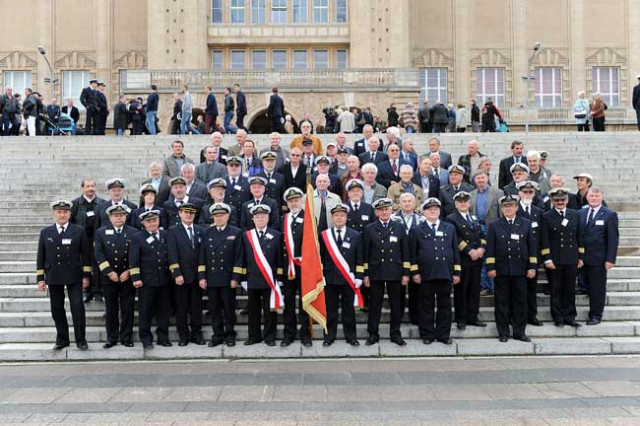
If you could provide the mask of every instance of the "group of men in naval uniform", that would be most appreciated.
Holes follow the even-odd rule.
[[[419,205],[410,184],[405,185],[395,199],[381,197],[370,199],[374,187],[356,178],[342,183],[342,198],[330,191],[332,178],[316,171],[317,187],[314,194],[319,243],[325,281],[327,325],[323,346],[331,346],[337,340],[340,318],[347,343],[357,347],[356,308],[368,313],[366,345],[377,344],[386,291],[390,313],[390,341],[404,347],[402,327],[408,292],[409,320],[417,325],[423,344],[451,344],[451,326],[454,321],[461,332],[469,326],[487,327],[480,312],[480,286],[483,262],[495,283],[495,318],[499,341],[528,340],[526,325],[538,325],[537,282],[539,266],[543,266],[550,288],[552,322],[557,326],[580,326],[576,321],[575,283],[578,276],[590,295],[589,326],[601,322],[605,303],[607,270],[614,266],[618,242],[617,214],[604,205],[602,191],[590,183],[582,197],[585,205],[579,212],[568,207],[570,192],[564,187],[554,187],[543,197],[536,182],[527,179],[526,165],[515,163],[510,167],[513,177],[498,202],[501,214],[487,226],[474,213],[472,187],[461,180],[466,170],[453,164],[449,169],[450,183],[440,188],[440,197],[429,197]],[[71,344],[63,298],[67,288],[78,349],[87,349],[82,291],[89,288],[91,275],[99,277],[99,287],[105,298],[107,339],[103,347],[134,346],[133,327],[136,294],[139,308],[139,339],[145,348],[172,345],[169,332],[170,316],[174,313],[179,346],[206,344],[203,322],[203,296],[207,294],[212,327],[211,347],[236,344],[236,298],[240,286],[247,295],[248,337],[243,344],[276,344],[278,311],[282,310],[283,336],[280,346],[286,347],[299,339],[304,346],[312,346],[312,334],[301,296],[302,235],[305,226],[304,193],[298,186],[284,187],[283,174],[273,169],[274,154],[269,150],[261,155],[265,168],[251,177],[242,172],[243,157],[226,157],[227,176],[212,178],[202,191],[186,175],[169,178],[170,198],[158,203],[158,183],[153,180],[139,188],[140,208],[125,198],[125,180],[117,178],[106,182],[109,200],[97,200],[86,193],[72,203],[61,199],[51,204],[55,224],[41,231],[38,249],[38,288],[49,293],[57,335],[55,349],[59,350]],[[83,227],[93,224],[90,241]],[[292,173],[299,175],[302,163],[297,163]],[[332,161],[319,155],[318,161]]]

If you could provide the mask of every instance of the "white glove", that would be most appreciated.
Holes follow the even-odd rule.
[[[246,291],[248,291],[248,285],[247,281],[242,281],[241,283],[241,287]]]
[[[279,288],[280,287],[283,285],[283,282],[279,281],[277,281],[276,284]]]
[[[363,282],[363,280],[361,279],[355,279],[355,284],[356,288],[360,288],[362,286]]]

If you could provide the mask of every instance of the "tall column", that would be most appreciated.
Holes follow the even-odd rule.
[[[465,104],[470,104],[470,100],[474,95],[470,82],[471,81],[470,48],[469,44],[470,40],[469,27],[470,29],[470,13],[472,6],[471,4],[472,0],[455,0],[452,7],[454,8],[453,18],[454,58],[454,80],[455,84],[454,91],[454,98]]]
[[[528,62],[532,47],[527,45],[526,24],[526,0],[511,0],[511,30],[512,38],[511,42],[513,90],[512,95],[512,107],[518,107],[521,105],[525,106],[527,86],[521,77],[529,75]],[[530,106],[532,103],[532,98],[530,98]]]
[[[629,100],[632,101],[631,96],[633,92],[633,88],[638,82],[636,76],[640,74],[640,51],[637,46],[640,46],[640,14],[637,12],[640,7],[640,0],[628,0],[626,10],[626,16],[628,20],[628,26],[627,24],[628,34],[627,47],[626,51],[628,56],[629,88],[628,86]]]
[[[101,81],[105,82],[106,86],[105,94],[108,100],[112,100],[113,88],[112,74],[111,74],[113,54],[113,42],[112,38],[113,30],[113,0],[95,0],[94,7],[96,11],[95,27],[95,36],[94,47],[96,54],[96,78]]]
[[[569,10],[570,44],[571,93],[571,99],[576,99],[579,91],[584,90],[589,91],[586,85],[586,65],[585,61],[586,57],[585,51],[584,28],[584,0],[570,0],[568,3]]]
[[[56,59],[54,30],[55,26],[55,13],[54,0],[42,0],[35,3],[35,11],[34,22],[38,22],[38,28],[37,35],[38,45],[45,48],[47,57],[53,67]],[[36,74],[32,79],[32,87],[37,90],[47,99],[53,97],[59,98],[61,94],[61,85],[59,84],[54,87],[48,84],[44,85],[44,77],[50,78],[49,69],[43,57],[34,49],[33,55],[37,55],[36,59],[37,63]],[[54,78],[60,78],[55,75]]]

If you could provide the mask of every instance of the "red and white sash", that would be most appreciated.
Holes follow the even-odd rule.
[[[288,258],[288,268],[287,275],[289,280],[292,280],[296,278],[295,265],[301,266],[301,257],[294,257],[295,249],[295,244],[291,227],[292,223],[291,217],[291,213],[286,213],[284,220],[284,237]]]
[[[284,306],[283,297],[279,285],[276,283],[271,266],[266,259],[260,245],[258,235],[256,229],[247,232],[246,234],[254,255],[254,259],[267,283],[271,289],[270,306],[271,310],[281,310]]]
[[[363,301],[360,289],[356,286],[354,274],[351,271],[349,265],[340,251],[330,229],[328,229],[322,232],[322,237],[328,252],[337,268],[350,286],[354,293],[354,302],[353,306],[361,308],[363,307]]]

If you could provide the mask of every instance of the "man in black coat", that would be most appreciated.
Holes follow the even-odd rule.
[[[241,263],[242,230],[228,223],[232,207],[224,203],[214,203],[208,210],[213,219],[213,225],[205,230],[200,247],[198,273],[199,287],[207,291],[212,319],[213,336],[208,346],[214,347],[224,343],[229,347],[235,346],[236,335],[235,326],[236,290],[239,283],[233,276],[242,272]]]
[[[69,333],[65,307],[65,286],[69,298],[74,328],[74,333],[77,347],[81,350],[87,350],[88,346],[85,337],[86,322],[84,305],[82,299],[82,289],[89,286],[92,269],[91,262],[90,248],[86,234],[81,226],[68,223],[71,216],[71,202],[64,200],[60,200],[51,203],[55,224],[45,228],[40,232],[37,255],[37,267],[36,278],[38,289],[42,292],[48,291],[51,307],[51,312],[56,328],[57,336],[53,350],[60,350],[69,346]]]
[[[431,168],[432,163],[430,158],[425,156],[420,161],[418,169],[415,173],[412,182],[420,187],[423,191],[425,198],[433,198],[431,197],[439,198],[440,186],[440,180],[432,173]]]
[[[464,167],[457,165],[453,165],[449,167],[449,184],[440,188],[439,194],[439,198],[442,204],[442,219],[455,212],[455,204],[453,198],[455,194],[461,191],[471,192],[474,188],[470,185],[462,181],[465,171]]]
[[[401,166],[406,164],[410,165],[408,162],[400,158],[400,147],[394,144],[389,146],[387,152],[388,160],[378,164],[378,172],[376,176],[376,181],[388,189],[393,183],[401,182],[399,175]]]
[[[205,116],[205,134],[211,134],[216,128],[216,124],[217,118],[219,114],[217,103],[217,101],[210,85],[206,85],[205,88],[206,99]]]
[[[73,98],[69,98],[68,100],[68,104],[62,107],[61,111],[65,114],[69,115],[73,120],[76,125],[80,117],[79,111],[77,107],[75,107],[73,103],[74,103]]]
[[[249,179],[249,191],[251,196],[248,201],[244,202],[242,206],[240,225],[242,229],[252,229],[254,224],[250,210],[256,205],[260,205],[261,204],[269,206],[270,209],[268,227],[274,229],[279,229],[280,223],[280,219],[279,210],[276,201],[265,196],[267,181],[264,177],[254,176]]]
[[[199,219],[199,213],[204,204],[203,200],[199,198],[187,195],[186,190],[187,188],[186,181],[182,176],[172,178],[169,182],[171,189],[171,197],[162,205],[166,212],[169,227],[182,223],[179,214],[179,207],[185,203],[191,203],[197,207],[195,222],[197,223]]]
[[[290,154],[290,161],[281,167],[278,171],[284,176],[285,188],[296,187],[304,192],[306,191],[307,173],[307,168],[301,161],[302,157],[302,153],[301,149],[296,147],[291,149]]]
[[[264,170],[255,175],[266,179],[267,183],[265,195],[269,198],[275,200],[279,211],[284,210],[283,205],[283,192],[288,188],[285,184],[285,179],[283,175],[275,170],[276,162],[277,158],[275,153],[271,151],[266,151],[260,156]]]
[[[511,147],[512,156],[506,157],[500,161],[499,170],[499,177],[498,188],[502,189],[511,182],[513,181],[511,170],[511,166],[516,163],[527,165],[527,160],[523,153],[524,146],[523,142],[517,140],[512,142]]]
[[[195,219],[201,208],[191,203],[182,203],[179,208],[180,223],[169,228],[167,235],[167,244],[169,268],[172,278],[175,283],[174,292],[177,330],[179,337],[179,346],[186,346],[190,342],[200,345],[206,344],[202,332],[202,300],[203,292],[198,283],[198,269],[202,240],[205,232],[205,228],[194,223]]]
[[[635,109],[637,117],[637,123],[639,131],[640,129],[640,73],[638,76],[637,74],[638,84],[634,86],[632,98],[632,107]]]
[[[285,133],[286,131],[284,128],[284,116],[285,112],[284,103],[282,99],[278,93],[278,88],[274,87],[272,90],[272,94],[269,101],[268,110],[267,114],[271,121],[271,132]]]
[[[380,151],[381,143],[379,137],[372,136],[368,141],[369,150],[359,155],[359,158],[361,166],[368,163],[372,163],[376,165],[376,166],[388,160],[388,155]]]
[[[227,162],[227,166],[228,176],[225,178],[226,182],[225,196],[224,201],[235,209],[235,218],[231,221],[235,220],[236,226],[241,227],[241,215],[243,204],[250,199],[249,184],[248,179],[241,174],[241,168],[242,162],[239,157],[230,157]]]
[[[95,123],[94,122],[96,118],[97,98],[97,91],[98,79],[91,79],[89,82],[89,86],[83,89],[80,97],[80,101],[86,110],[85,135],[92,135]]]
[[[248,132],[248,129],[244,125],[243,120],[247,113],[247,109],[246,98],[239,85],[237,82],[234,86],[234,90],[236,94],[236,126],[238,129],[242,129]]]
[[[123,135],[126,130],[128,126],[129,118],[129,114],[127,110],[126,95],[121,95],[119,101],[114,108],[114,116],[113,125],[114,129],[119,136]]]
[[[347,215],[347,226],[352,229],[355,230],[362,235],[365,227],[376,220],[374,208],[363,200],[364,192],[364,182],[356,179],[352,179],[346,183],[345,187],[348,197],[348,201],[349,211]],[[368,290],[365,294],[368,296]]]
[[[107,118],[109,113],[109,108],[108,103],[106,97],[104,93],[105,87],[105,82],[98,82],[98,90],[95,92],[96,96],[96,109],[94,121],[93,134],[96,135],[105,135],[105,131]]]
[[[120,204],[124,204],[132,211],[137,208],[136,204],[125,199],[125,180],[120,178],[114,178],[106,181],[105,184],[109,193],[109,200],[104,201],[98,205],[97,217],[95,223],[95,229],[110,224],[110,220],[106,211],[109,206]],[[127,217],[127,224],[131,226],[131,218]]]

